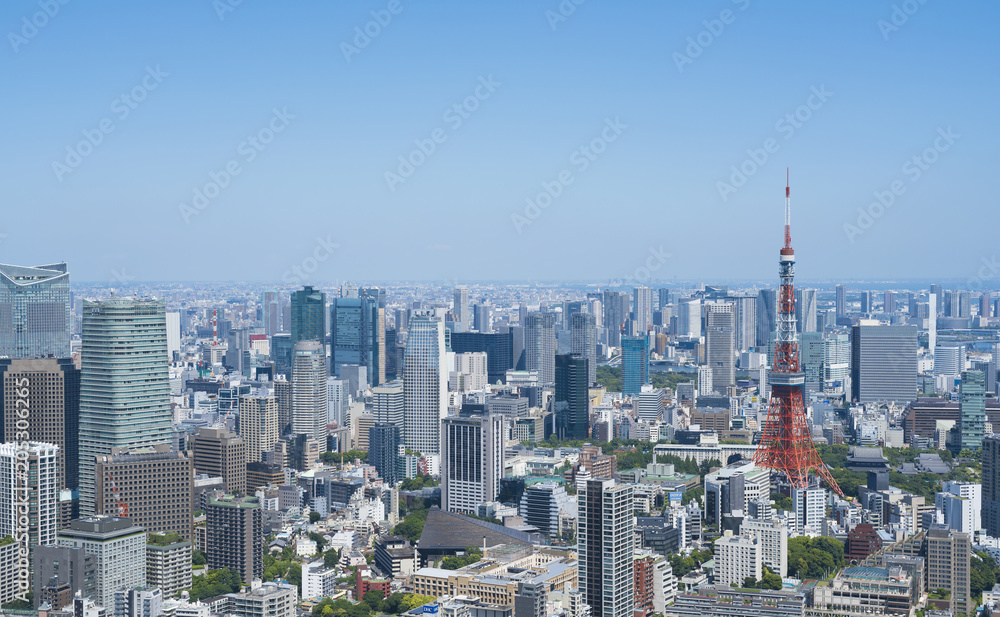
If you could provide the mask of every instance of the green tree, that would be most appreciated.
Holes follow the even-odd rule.
[[[764,567],[764,571],[760,583],[760,589],[778,590],[782,589],[782,581],[780,576],[776,574],[766,567]]]
[[[750,589],[758,589],[760,588],[756,580],[753,576],[749,576],[744,578],[743,584],[743,588]]]
[[[340,559],[340,555],[339,551],[335,548],[330,548],[323,553],[324,563],[324,567],[329,568],[333,568],[338,564]]]
[[[401,603],[402,612],[405,612],[434,601],[437,598],[418,594],[405,594]]]
[[[190,591],[190,596],[192,601],[223,594],[239,592],[241,588],[241,580],[238,572],[233,569],[220,569],[218,570],[210,570],[203,576],[194,577]]]
[[[192,564],[197,565],[207,565],[207,558],[204,552],[200,550],[196,549],[192,551]]]
[[[310,524],[311,523],[316,523],[322,518],[321,514],[317,511],[311,511],[309,515]]]
[[[392,533],[407,538],[412,543],[416,543],[419,539],[426,521],[427,513],[427,509],[420,509],[412,512],[402,521],[393,528]]]

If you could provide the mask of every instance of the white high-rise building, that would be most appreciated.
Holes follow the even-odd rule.
[[[825,515],[825,490],[821,488],[809,488],[807,489],[793,489],[792,494],[793,507],[796,518],[797,530],[797,535],[819,535],[822,531],[822,526]]]
[[[504,417],[498,414],[467,417],[450,416],[441,421],[441,463],[442,509],[453,512],[477,513],[479,504],[496,500],[504,470]]]
[[[469,312],[469,308],[468,289],[464,287],[456,287],[454,290],[454,306],[452,312],[455,322],[464,322],[471,321],[471,316]]]
[[[714,393],[713,386],[713,372],[712,368],[706,365],[702,365],[698,367],[698,396],[710,396]]]
[[[488,383],[487,366],[487,352],[468,352],[466,353],[454,353],[454,366],[449,378],[450,389],[455,392],[467,392],[483,390]]]
[[[398,380],[380,385],[372,389],[373,414],[376,422],[394,425],[402,429],[404,422],[404,409],[405,403],[403,382]]]
[[[328,423],[336,423],[340,427],[345,426],[346,414],[350,404],[350,395],[349,391],[350,387],[349,380],[335,377],[327,377],[327,396],[328,406],[327,419]]]
[[[447,383],[449,371],[445,342],[444,321],[431,311],[418,311],[411,317],[404,354],[404,414],[403,441],[409,449],[427,455],[440,454],[440,421],[448,415]]]
[[[326,443],[327,429],[328,402],[327,383],[328,369],[324,344],[314,340],[305,340],[295,344],[292,354],[292,432],[296,434],[304,434],[322,444]]]
[[[689,298],[681,301],[679,305],[677,325],[677,335],[682,336],[699,337],[701,334],[701,300],[697,298]]]
[[[633,300],[633,311],[637,328],[643,333],[652,325],[653,299],[653,290],[647,286],[634,287]]]
[[[540,382],[544,386],[555,384],[555,359],[556,347],[555,324],[555,314],[547,312],[533,312],[528,314],[525,321],[524,340],[525,370],[538,370]]]
[[[664,395],[662,390],[658,389],[654,389],[651,385],[645,383],[636,399],[636,419],[651,422],[659,421],[662,416]]]
[[[783,578],[787,576],[788,530],[784,523],[778,520],[743,519],[740,529],[740,535],[757,540],[762,562],[773,572]],[[742,580],[738,583],[742,586]]]
[[[180,312],[165,312],[167,343],[168,357],[172,358],[175,351],[180,352],[181,332]]]
[[[56,543],[59,518],[59,493],[60,489],[59,458],[59,448],[52,444],[36,442],[10,442],[0,444],[0,537],[11,536],[25,549]],[[27,526],[19,520],[27,515]]]
[[[796,298],[796,323],[798,332],[817,332],[817,302],[815,289],[800,289],[795,292]]]
[[[936,326],[937,308],[937,294],[930,292],[928,300],[928,308],[929,312],[928,317],[928,349],[932,350],[936,349],[937,325]]]
[[[759,541],[756,537],[747,537],[742,535],[734,536],[731,531],[727,530],[724,536],[715,541],[715,564],[714,577],[716,583],[724,585],[735,585],[742,587],[745,579],[750,576],[759,581],[762,576],[762,553]]]
[[[68,528],[59,530],[57,540],[58,546],[83,549],[85,553],[93,556],[96,583],[93,600],[108,610],[115,606],[115,592],[135,588],[145,588],[147,580],[146,529],[136,525],[128,518],[94,516],[72,520]]]
[[[972,533],[981,528],[982,488],[981,484],[975,483],[952,481],[947,481],[942,483],[942,491],[935,494],[935,507],[942,521],[948,528],[965,533]]]

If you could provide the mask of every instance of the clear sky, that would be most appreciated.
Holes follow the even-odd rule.
[[[776,277],[786,167],[791,167],[793,239],[803,279],[972,278],[997,255],[997,112],[1000,42],[995,30],[1000,8],[996,2],[895,1],[803,2],[521,1],[349,1],[181,0],[166,2],[79,0],[7,0],[0,5],[3,138],[0,142],[0,262],[28,264],[68,260],[75,280],[106,280],[119,274],[139,280],[283,279],[297,266],[317,282],[350,279],[646,279],[663,279]],[[870,207],[878,191],[889,207]],[[198,201],[196,188],[215,197]]]

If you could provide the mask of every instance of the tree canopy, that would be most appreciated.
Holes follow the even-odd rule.
[[[221,569],[217,570],[209,570],[205,575],[194,577],[190,594],[191,602],[223,594],[239,592],[242,586],[239,573],[234,569]]]
[[[807,537],[789,538],[788,547],[788,568],[789,576],[804,579],[825,579],[846,564],[843,552],[843,543],[834,538],[826,537],[811,538]]]

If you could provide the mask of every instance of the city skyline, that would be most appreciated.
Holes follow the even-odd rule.
[[[769,280],[783,169],[791,166],[800,259],[799,280],[974,277],[985,263],[991,266],[988,181],[998,122],[990,107],[998,84],[984,79],[1000,56],[1000,45],[988,29],[1000,8],[986,2],[951,6],[917,3],[909,14],[892,3],[845,3],[828,6],[768,5],[741,0],[708,6],[610,5],[599,3],[484,6],[446,3],[320,7],[304,12],[229,2],[162,7],[93,2],[86,13],[64,5],[40,28],[30,26],[37,4],[4,5],[0,11],[10,44],[0,66],[19,89],[0,104],[11,122],[1,160],[8,175],[0,197],[20,214],[1,226],[0,262],[43,263],[66,258],[81,281],[244,280],[287,281],[509,278],[627,280],[647,266],[656,280]],[[265,231],[268,247],[209,269],[202,254],[205,238],[250,238]],[[571,262],[558,259],[558,238],[593,233],[595,220],[613,250],[582,253]],[[445,222],[478,224],[489,234],[454,234]],[[381,251],[370,251],[370,228],[379,228]],[[930,229],[963,242],[928,242]],[[704,250],[707,233],[723,250]],[[302,266],[313,266],[307,277],[294,280]],[[294,233],[296,220],[312,222]]]

